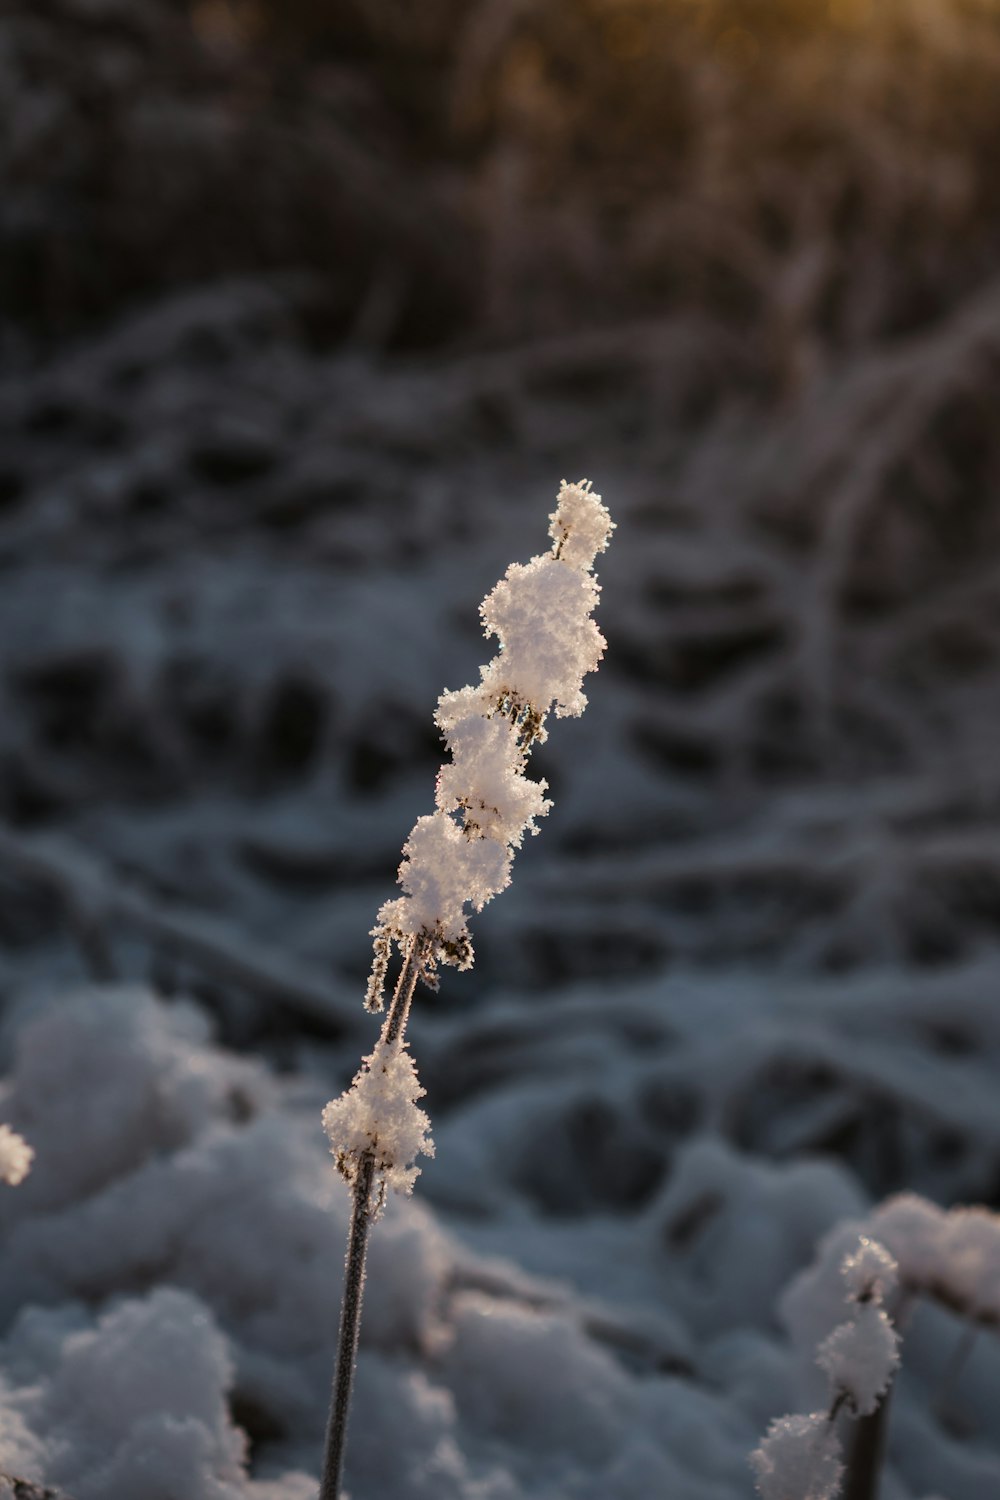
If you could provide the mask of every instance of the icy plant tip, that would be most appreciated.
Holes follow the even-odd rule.
[[[32,1147],[17,1133],[6,1124],[0,1124],[0,1180],[12,1186],[18,1186],[29,1173],[34,1154]]]
[[[614,523],[589,481],[562,484],[550,522],[551,550],[523,564],[513,564],[480,607],[485,634],[499,639],[500,651],[480,672],[480,683],[441,695],[435,717],[451,756],[438,775],[435,812],[418,820],[405,846],[398,878],[405,894],[383,905],[374,931],[375,959],[367,1000],[370,1009],[381,1010],[385,975],[393,941],[404,951],[419,944],[421,977],[432,982],[439,962],[470,968],[473,957],[466,910],[478,911],[509,883],[512,859],[526,832],[537,833],[535,820],[549,811],[545,782],[528,779],[524,767],[532,744],[545,738],[546,716],[580,715],[584,707],[583,677],[597,668],[606,644],[592,617],[601,590],[593,575],[594,558],[607,546]]]
[[[435,717],[451,755],[437,776],[435,812],[418,820],[406,843],[398,878],[405,894],[382,906],[374,932],[375,958],[365,1003],[370,1010],[382,1010],[385,976],[394,942],[405,957],[392,1008],[374,1052],[365,1060],[350,1089],[324,1110],[324,1124],[339,1171],[355,1187],[363,1161],[376,1184],[379,1209],[387,1185],[408,1193],[417,1174],[415,1156],[433,1154],[428,1118],[416,1102],[424,1094],[402,1037],[417,977],[434,986],[439,961],[468,969],[474,957],[466,919],[508,884],[514,851],[549,808],[545,784],[525,774],[531,745],[545,738],[546,716],[580,715],[585,705],[582,678],[598,666],[606,644],[592,617],[600,591],[593,573],[594,558],[607,546],[613,526],[608,511],[587,481],[563,483],[550,521],[551,551],[512,566],[480,606],[486,634],[498,637],[501,651],[480,671],[480,684],[442,694]]]

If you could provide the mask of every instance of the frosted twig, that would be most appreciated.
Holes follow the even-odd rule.
[[[408,947],[382,1034],[386,1043],[394,1043],[400,1039],[405,1029],[415,988],[428,957],[427,945],[423,939],[415,936]]]
[[[368,1231],[382,1209],[387,1186],[408,1194],[418,1173],[416,1157],[433,1154],[428,1118],[416,1102],[424,1095],[403,1037],[418,978],[434,986],[439,963],[468,969],[474,960],[466,908],[478,911],[508,884],[513,853],[549,808],[544,785],[523,774],[531,745],[544,739],[547,714],[578,715],[586,704],[581,680],[599,664],[605,643],[591,616],[600,591],[592,573],[595,556],[606,547],[614,523],[588,482],[564,483],[550,525],[553,549],[525,565],[513,564],[480,608],[486,632],[500,639],[501,652],[481,670],[480,684],[442,695],[436,717],[452,755],[438,775],[435,813],[419,818],[406,843],[398,878],[405,894],[382,906],[374,933],[374,961],[364,1004],[379,1011],[393,943],[403,961],[380,1038],[345,1094],[328,1104],[322,1117],[338,1170],[353,1187],[353,1207],[343,1305],[320,1500],[338,1500],[358,1334]]]
[[[861,1431],[855,1433],[846,1478],[849,1500],[874,1500],[881,1454],[882,1423],[873,1421],[881,1409],[899,1360],[897,1335],[882,1305],[894,1293],[897,1281],[897,1263],[880,1243],[861,1235],[854,1251],[841,1259],[840,1270],[849,1316],[820,1343],[816,1361],[830,1378],[831,1403],[828,1411],[788,1416],[776,1420],[750,1459],[763,1500],[833,1500],[845,1475],[835,1423],[842,1410],[865,1420]]]
[[[835,1399],[825,1420],[830,1431],[837,1412],[848,1411],[858,1419],[852,1432],[841,1500],[877,1500],[893,1376],[899,1364],[899,1333],[916,1298],[923,1295],[968,1320],[969,1327],[951,1358],[939,1404],[970,1350],[976,1329],[1000,1327],[1000,1216],[981,1207],[945,1209],[908,1192],[886,1200],[864,1222],[836,1227],[826,1239],[816,1264],[800,1276],[785,1300],[786,1312],[815,1336],[815,1313],[828,1307],[831,1277],[836,1273],[845,1285],[852,1314],[821,1342],[817,1361],[828,1374]],[[834,1500],[840,1477],[820,1486],[789,1435],[802,1430],[803,1417],[776,1421],[751,1459],[764,1500]],[[845,1234],[859,1231],[856,1250],[844,1258]],[[892,1323],[881,1304],[892,1299]],[[784,1461],[794,1448],[799,1466]]]
[[[346,1256],[344,1289],[338,1340],[338,1349],[332,1391],[319,1500],[338,1500],[342,1475],[348,1416],[358,1342],[366,1267],[367,1242],[374,1215],[371,1199],[375,1169],[374,1153],[368,1152],[363,1157],[353,1191],[353,1210]]]

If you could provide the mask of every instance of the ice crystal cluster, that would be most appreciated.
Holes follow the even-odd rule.
[[[896,1263],[899,1282],[906,1293],[924,1295],[973,1320],[1000,1324],[1000,1215],[980,1206],[944,1209],[917,1194],[905,1193],[888,1198],[865,1220],[848,1221],[834,1229],[821,1246],[816,1264],[801,1275],[785,1297],[785,1313],[801,1342],[806,1342],[815,1332],[818,1308],[830,1305],[846,1243],[860,1233],[883,1246]]]
[[[0,1124],[0,1180],[12,1186],[19,1185],[27,1175],[30,1169],[34,1154],[32,1147],[16,1132],[6,1124]]]
[[[563,482],[551,521],[552,551],[511,567],[480,607],[486,635],[498,637],[501,651],[482,669],[480,683],[441,695],[435,717],[452,758],[439,772],[435,812],[418,820],[406,844],[398,878],[405,894],[381,907],[375,932],[378,969],[392,939],[401,945],[416,937],[428,945],[428,971],[438,960],[468,968],[473,960],[465,908],[477,911],[509,884],[511,860],[526,832],[537,832],[535,820],[549,811],[544,782],[529,780],[524,771],[531,744],[545,738],[544,720],[553,709],[557,716],[580,715],[587,701],[581,687],[585,675],[598,667],[606,643],[592,617],[600,591],[592,572],[595,558],[607,545],[613,525],[606,508],[587,482]],[[381,982],[370,993],[374,1005],[380,1002]]]
[[[898,1337],[882,1305],[884,1297],[895,1291],[897,1267],[886,1249],[863,1237],[857,1252],[845,1259],[842,1270],[848,1301],[852,1308],[851,1316],[832,1331],[819,1347],[816,1360],[828,1376],[834,1395],[845,1394],[856,1415],[871,1415],[885,1391],[899,1362]]]
[[[886,1391],[899,1361],[898,1336],[882,1304],[896,1291],[898,1267],[891,1254],[879,1243],[863,1235],[856,1239],[855,1249],[842,1258],[838,1271],[850,1315],[836,1326],[819,1345],[817,1362],[830,1379],[831,1410],[783,1417],[772,1423],[763,1441],[750,1457],[762,1500],[833,1500],[838,1491],[843,1470],[834,1418],[844,1405],[856,1416],[872,1415]]]
[[[843,1471],[835,1428],[823,1412],[787,1416],[772,1423],[765,1440],[752,1456],[759,1491],[765,1500],[834,1500]]]
[[[435,717],[451,756],[438,774],[435,812],[418,819],[404,847],[399,879],[404,894],[382,906],[374,932],[375,958],[366,1001],[369,1010],[382,1010],[384,981],[394,941],[405,957],[400,986],[419,977],[433,985],[439,961],[468,969],[474,956],[466,919],[507,886],[514,852],[550,806],[544,784],[525,775],[531,745],[544,739],[546,716],[580,715],[584,707],[583,676],[597,668],[606,644],[592,617],[600,591],[592,570],[597,554],[606,548],[614,523],[589,481],[563,482],[550,521],[551,551],[512,566],[480,606],[486,635],[498,637],[501,650],[480,672],[480,683],[441,695]],[[402,1022],[386,1028],[345,1095],[327,1105],[323,1119],[337,1167],[355,1185],[363,1158],[372,1159],[381,1191],[386,1184],[408,1193],[417,1174],[416,1155],[433,1153],[428,1119],[417,1103],[423,1095],[412,1059],[402,1042]]]
[[[879,1236],[893,1249],[908,1287],[931,1294],[970,1318],[1000,1323],[1000,1216],[981,1206],[959,1207],[946,1211],[915,1194],[902,1194],[887,1201],[877,1212]]]
[[[416,1102],[425,1094],[417,1078],[414,1063],[404,1043],[380,1040],[362,1065],[349,1090],[338,1099],[330,1102],[323,1112],[323,1125],[331,1141],[338,1169],[351,1184],[356,1180],[358,1165],[364,1153],[372,1152],[376,1170],[382,1174],[387,1185],[408,1194],[419,1171],[413,1163],[418,1154],[434,1155],[434,1147],[429,1135],[429,1118]]]

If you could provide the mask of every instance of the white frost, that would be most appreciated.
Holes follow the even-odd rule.
[[[524,564],[513,564],[480,607],[485,631],[500,638],[501,653],[480,670],[481,683],[441,695],[435,717],[444,734],[452,759],[439,772],[436,795],[437,812],[419,819],[405,846],[398,878],[405,894],[383,905],[374,931],[376,958],[368,995],[369,1008],[378,1009],[390,941],[419,937],[432,940],[425,978],[438,959],[466,968],[473,962],[465,907],[478,910],[509,883],[512,853],[550,807],[544,782],[533,782],[523,773],[530,744],[545,737],[544,719],[554,709],[558,716],[581,714],[585,705],[582,678],[598,667],[606,644],[591,615],[601,593],[591,571],[596,554],[606,547],[614,523],[587,480],[572,485],[563,481],[556,509],[549,518],[553,550]]]
[[[32,1147],[16,1132],[6,1124],[0,1124],[0,1179],[12,1186],[19,1185],[27,1175],[30,1169],[34,1154]]]
[[[600,495],[593,494],[589,480],[571,484],[563,479],[559,492],[556,510],[550,518],[549,534],[553,538],[555,554],[560,560],[578,568],[588,569],[593,566],[597,553],[606,549],[615,525],[611,520],[609,510],[602,504]]]
[[[398,1191],[409,1193],[420,1170],[414,1165],[417,1155],[433,1156],[434,1147],[429,1135],[429,1118],[416,1102],[424,1095],[412,1058],[404,1044],[379,1041],[347,1091],[325,1107],[322,1120],[339,1170],[350,1183],[355,1181],[363,1154],[373,1153],[376,1169],[383,1174],[386,1182]]]
[[[836,1431],[822,1411],[783,1417],[772,1422],[764,1439],[749,1459],[755,1473],[758,1491],[764,1500],[834,1500],[843,1470]]]
[[[948,1214],[938,1206],[916,1194],[906,1193],[889,1198],[872,1216],[871,1225],[878,1238],[896,1258],[903,1281],[917,1287],[927,1287],[934,1283],[947,1259]]]
[[[870,1226],[898,1259],[900,1277],[910,1288],[936,1295],[971,1316],[1000,1319],[1000,1216],[982,1207],[955,1208],[947,1211],[914,1194],[902,1194],[890,1199],[873,1213]]]
[[[953,1301],[974,1316],[1000,1319],[1000,1216],[982,1207],[954,1208],[948,1216],[943,1273],[940,1280]]]
[[[897,1263],[883,1245],[843,1224],[830,1235],[822,1248],[819,1266],[797,1281],[794,1299],[794,1321],[813,1327],[828,1314],[832,1290],[831,1256],[837,1254],[841,1297],[838,1312],[846,1306],[849,1314],[819,1344],[815,1361],[829,1378],[832,1406],[835,1411],[846,1396],[854,1416],[872,1415],[899,1365],[899,1338],[881,1303],[896,1289]],[[761,1447],[751,1456],[761,1494],[768,1500],[826,1500],[837,1492],[841,1467],[833,1424],[824,1413],[790,1415],[772,1424]],[[851,1248],[844,1253],[846,1235]]]
[[[841,1273],[849,1298],[857,1301],[870,1299],[881,1305],[895,1291],[898,1279],[897,1263],[881,1243],[861,1235],[857,1250],[845,1257],[841,1269]]]
[[[854,1316],[834,1329],[818,1348],[817,1362],[829,1377],[834,1391],[846,1391],[857,1414],[864,1416],[874,1412],[899,1363],[898,1336],[883,1309],[873,1303],[857,1305]]]
[[[460,942],[468,935],[464,907],[467,901],[477,910],[509,883],[511,855],[507,846],[492,838],[468,837],[451,817],[440,811],[419,819],[405,844],[398,877],[407,896],[384,904],[379,913],[379,925],[400,936],[431,933],[448,942]]]
[[[505,717],[484,718],[478,712],[450,724],[446,737],[453,761],[440,769],[437,787],[437,805],[442,812],[461,810],[467,832],[518,847],[525,831],[537,832],[533,819],[544,815],[551,805],[544,796],[546,783],[533,781],[524,775],[525,755],[519,744],[516,727]]]
[[[582,691],[582,677],[599,666],[606,643],[591,616],[601,592],[593,576],[549,555],[534,558],[527,564],[513,564],[483,603],[481,613],[487,633],[499,637],[502,652],[483,671],[483,686],[497,698],[506,694],[546,715],[554,705],[557,716],[578,716],[588,701]]]

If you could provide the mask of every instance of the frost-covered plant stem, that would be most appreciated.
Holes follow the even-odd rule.
[[[906,1192],[887,1200],[866,1220],[835,1226],[825,1240],[816,1264],[798,1277],[785,1299],[785,1314],[798,1329],[798,1343],[811,1343],[826,1317],[838,1285],[845,1286],[850,1316],[819,1344],[818,1362],[830,1378],[834,1398],[827,1413],[798,1414],[776,1420],[751,1458],[762,1500],[878,1500],[893,1379],[900,1357],[901,1334],[916,1298],[926,1298],[969,1322],[945,1373],[940,1404],[969,1353],[977,1330],[1000,1328],[1000,1216],[982,1207],[957,1207],[948,1211]],[[834,1422],[842,1414],[852,1418],[846,1464],[841,1463]]]
[[[359,1336],[366,1272],[367,1247],[370,1230],[378,1211],[379,1199],[373,1200],[376,1155],[371,1151],[362,1154],[353,1186],[352,1214],[345,1265],[345,1278],[319,1500],[338,1500],[342,1476],[348,1417]],[[408,946],[380,1038],[383,1044],[395,1044],[402,1039],[418,977],[422,967],[424,943],[415,936]]]
[[[401,1040],[404,1034],[417,981],[429,955],[428,943],[419,936],[413,936],[405,949],[404,959],[381,1035],[382,1042],[392,1044]]]
[[[876,1499],[881,1451],[881,1422],[876,1423],[899,1362],[899,1337],[883,1305],[896,1291],[898,1266],[882,1244],[860,1235],[855,1250],[842,1259],[840,1270],[848,1315],[819,1345],[817,1362],[830,1379],[831,1401],[828,1411],[794,1415],[773,1421],[761,1445],[750,1456],[762,1500],[870,1500]],[[867,1425],[859,1440],[855,1426],[848,1470],[841,1461],[836,1422],[842,1411]],[[847,1489],[840,1488],[846,1471]]]
[[[416,1156],[433,1154],[428,1118],[416,1103],[423,1094],[404,1037],[417,979],[435,988],[438,964],[469,968],[474,960],[466,908],[478,911],[508,884],[514,852],[549,807],[544,785],[525,776],[528,751],[543,738],[547,714],[578,716],[585,705],[582,678],[598,666],[605,643],[591,616],[600,592],[592,571],[596,555],[606,547],[614,523],[588,481],[561,487],[556,511],[550,517],[551,552],[511,566],[480,608],[486,633],[500,638],[500,652],[481,672],[480,684],[442,695],[436,718],[452,756],[438,774],[435,813],[419,819],[406,843],[398,877],[405,895],[383,905],[374,934],[374,959],[365,1000],[368,1011],[382,1011],[385,980],[394,944],[403,958],[394,993],[379,1039],[346,1093],[326,1106],[323,1119],[338,1169],[353,1189],[353,1203],[341,1321],[320,1500],[339,1500],[348,1411],[358,1342],[368,1234],[383,1205],[388,1187],[408,1193],[418,1172]]]
[[[375,1170],[374,1152],[363,1154],[353,1188],[353,1208],[346,1256],[344,1289],[320,1491],[320,1500],[339,1500],[349,1411],[358,1343],[364,1290],[368,1238],[375,1214],[372,1198]]]

